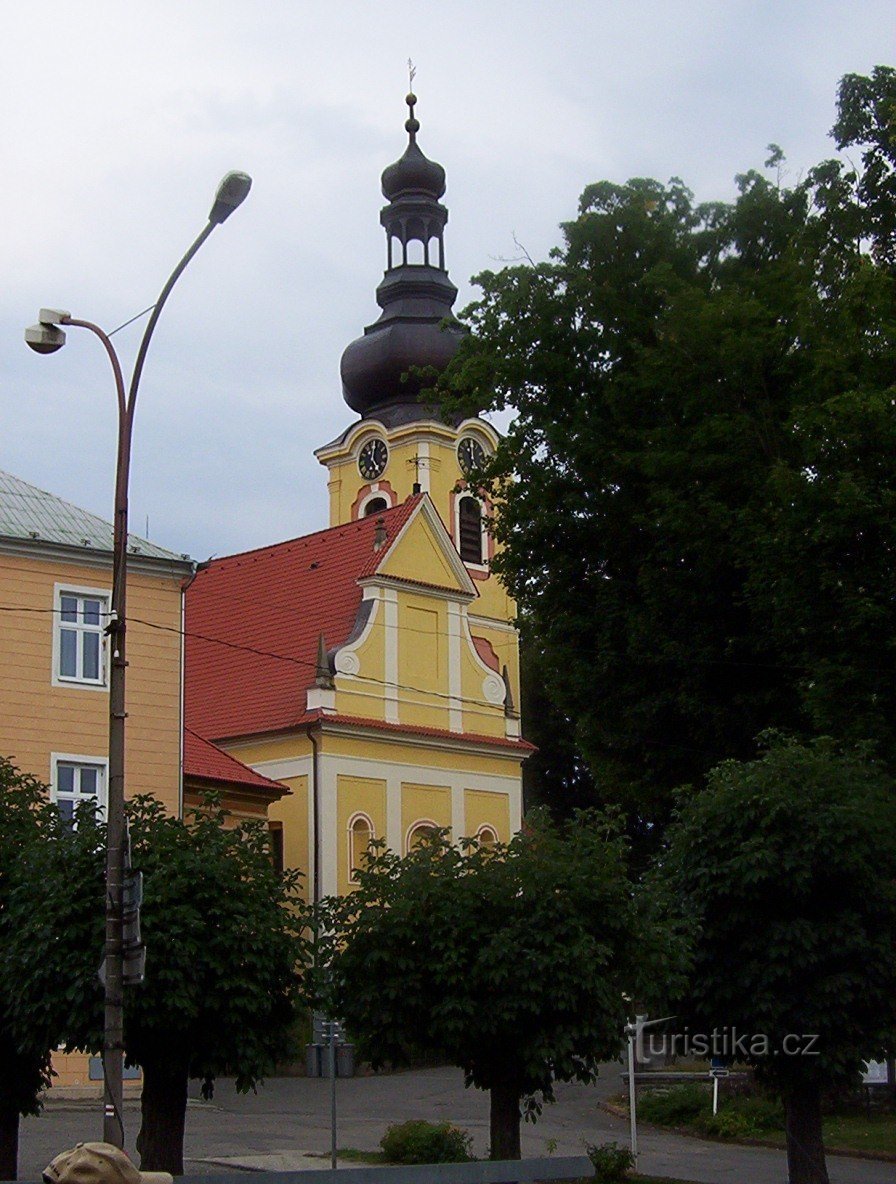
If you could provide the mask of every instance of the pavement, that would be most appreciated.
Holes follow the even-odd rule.
[[[240,1171],[291,1171],[329,1167],[331,1086],[327,1080],[283,1077],[267,1080],[255,1094],[238,1095],[231,1081],[219,1081],[210,1103],[198,1098],[198,1082],[188,1104],[185,1146],[185,1170],[188,1175],[233,1173],[238,1181]],[[454,1122],[472,1134],[474,1154],[484,1155],[488,1144],[488,1095],[464,1087],[462,1073],[451,1067],[337,1080],[337,1147],[375,1150],[388,1125],[413,1118]],[[639,1171],[707,1184],[787,1184],[786,1158],[783,1151],[709,1142],[644,1127],[639,1133]],[[537,1124],[522,1124],[523,1156],[582,1155],[585,1143],[628,1142],[628,1122],[599,1109],[599,1101],[621,1090],[619,1065],[604,1066],[595,1085],[558,1084],[556,1105],[546,1107]],[[102,1138],[102,1102],[52,1099],[40,1117],[22,1119],[20,1134],[19,1180],[39,1180],[42,1169],[55,1154],[79,1141]],[[830,1184],[896,1184],[896,1164],[848,1157],[828,1156]],[[138,1101],[125,1102],[126,1144],[132,1156],[140,1119]]]

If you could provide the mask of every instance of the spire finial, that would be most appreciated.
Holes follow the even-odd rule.
[[[409,84],[409,92],[406,98],[406,102],[410,110],[410,115],[405,125],[406,129],[409,134],[410,142],[415,144],[416,138],[416,134],[419,129],[420,125],[414,114],[414,107],[417,101],[416,96],[413,91],[413,84],[416,73],[416,69],[410,57],[408,60]]]
[[[505,664],[502,669],[502,679],[505,689],[505,697],[504,712],[506,717],[513,719],[518,718],[512,694],[512,689],[507,665]]]
[[[328,657],[323,633],[319,633],[318,653],[315,676],[315,686],[322,689],[331,690],[335,689],[335,684]]]

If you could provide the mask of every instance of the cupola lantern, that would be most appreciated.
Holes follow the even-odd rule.
[[[387,268],[375,295],[382,312],[378,320],[364,330],[364,335],[351,343],[342,354],[341,369],[344,400],[364,418],[375,416],[389,427],[433,415],[418,402],[419,393],[430,381],[411,371],[420,368],[443,370],[455,353],[464,330],[455,322],[442,327],[451,312],[457,293],[445,269],[444,230],[449,213],[439,200],[445,192],[445,172],[441,165],[426,158],[416,141],[420,125],[414,113],[417,97],[411,92],[406,100],[410,113],[405,125],[410,140],[403,155],[382,173],[382,191],[388,202],[379,215],[387,237]]]

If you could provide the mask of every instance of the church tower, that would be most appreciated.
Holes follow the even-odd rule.
[[[518,642],[514,604],[491,569],[490,508],[468,477],[499,440],[492,426],[476,417],[453,423],[418,399],[426,380],[410,370],[442,370],[456,352],[464,330],[450,318],[456,292],[445,267],[445,177],[443,167],[427,159],[417,143],[416,99],[409,94],[408,143],[402,157],[382,174],[388,264],[376,294],[381,316],[345,349],[341,363],[344,399],[358,417],[339,438],[315,452],[329,474],[330,527],[241,555],[218,558],[197,573],[187,596],[187,722],[196,736],[291,791],[269,808],[270,825],[280,829],[284,864],[305,870],[310,897],[350,892],[372,839],[404,855],[435,828],[488,843],[508,840],[522,825],[522,765],[533,749],[520,735]]]
[[[493,545],[486,528],[489,507],[466,486],[466,476],[497,443],[496,431],[481,418],[448,423],[435,409],[420,402],[420,391],[433,380],[425,375],[443,369],[454,356],[464,331],[451,315],[457,292],[446,269],[444,232],[449,212],[441,202],[446,186],[444,168],[424,155],[416,139],[421,126],[415,115],[416,96],[410,93],[406,100],[410,113],[405,125],[409,140],[403,155],[382,173],[382,191],[387,201],[379,216],[386,235],[386,269],[375,295],[382,314],[342,353],[341,370],[344,402],[361,417],[336,440],[316,451],[316,457],[329,471],[330,525],[341,525],[393,507],[415,493],[428,493],[481,596],[477,611],[504,621],[513,617],[513,607],[488,571]]]

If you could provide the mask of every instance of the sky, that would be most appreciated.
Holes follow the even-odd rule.
[[[733,198],[735,174],[763,164],[771,141],[784,147],[792,180],[835,151],[829,137],[839,77],[896,60],[896,13],[891,0],[669,0],[451,0],[156,0],[37,5],[0,0],[0,137],[4,164],[0,200],[0,468],[108,519],[112,512],[116,427],[113,375],[98,339],[72,328],[64,349],[45,357],[27,350],[22,335],[41,307],[63,308],[110,331],[153,303],[172,269],[205,223],[217,183],[230,168],[250,173],[254,186],[244,205],[213,234],[179,281],[157,325],[137,400],[131,480],[131,530],[201,560],[295,537],[328,525],[326,473],[312,455],[356,418],[342,402],[338,365],[343,348],[379,315],[373,294],[386,265],[379,174],[404,151],[409,57],[415,63],[421,148],[447,169],[447,263],[461,309],[476,295],[470,277],[526,253],[540,259],[560,241],[559,224],[574,217],[579,193],[594,180],[681,176],[700,200]],[[129,375],[145,319],[114,337]]]

